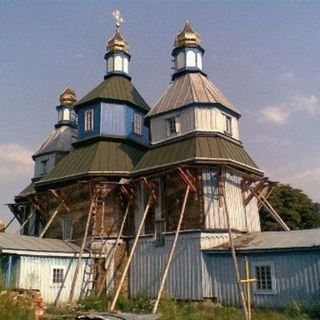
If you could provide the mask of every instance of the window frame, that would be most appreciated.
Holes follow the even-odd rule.
[[[73,218],[70,216],[66,216],[60,219],[61,223],[62,231],[62,240],[70,240],[72,239],[73,231]]]
[[[224,114],[223,113],[225,120],[224,132],[229,135],[232,136],[232,117],[230,115]]]
[[[61,266],[54,266],[53,268],[52,266],[52,271],[51,276],[52,274],[51,281],[51,285],[60,285],[60,286],[64,284],[65,276],[65,268]]]
[[[140,136],[142,136],[143,126],[142,115],[138,114],[139,113],[134,113],[134,123],[133,125],[134,129],[134,133]]]
[[[85,132],[89,132],[94,130],[94,109],[89,109],[91,110],[86,110],[84,114],[84,130]]]
[[[167,127],[167,134],[168,136],[177,134],[178,132],[179,134],[180,129],[179,125],[178,116],[174,116],[166,119]]]
[[[43,176],[47,174],[48,172],[48,165],[49,159],[43,159],[42,161],[41,159],[40,166],[40,175]]]
[[[253,293],[256,294],[267,294],[265,295],[272,294],[276,294],[277,292],[276,286],[275,269],[275,265],[273,261],[262,261],[260,262],[256,262],[252,263],[252,274],[253,274],[256,281],[254,284],[253,289]],[[271,288],[268,288],[264,289],[258,288],[259,280],[257,277],[257,268],[263,268],[261,267],[266,267],[270,269],[270,280]]]

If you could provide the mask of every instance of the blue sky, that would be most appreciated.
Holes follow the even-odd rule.
[[[15,194],[19,193],[29,182],[33,172],[32,154],[52,130],[57,118],[55,107],[58,103],[58,96],[67,84],[71,84],[80,98],[97,85],[103,78],[105,71],[104,55],[106,42],[113,34],[115,29],[111,11],[119,8],[126,20],[121,29],[130,46],[131,56],[130,71],[134,84],[150,105],[156,101],[168,85],[172,71],[171,52],[175,36],[187,19],[202,38],[202,45],[206,51],[204,58],[204,71],[241,112],[240,127],[241,138],[248,152],[270,178],[303,189],[313,200],[320,201],[320,143],[320,1],[314,1],[111,1],[10,1],[0,0],[0,103],[1,107],[0,132],[0,204],[12,202]],[[0,209],[0,218],[6,221],[12,216],[3,205]]]

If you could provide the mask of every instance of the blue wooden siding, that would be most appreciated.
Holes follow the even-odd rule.
[[[78,122],[78,135],[79,139],[88,138],[92,136],[98,135],[100,132],[100,104],[95,104],[88,106],[84,107],[77,110]],[[85,112],[93,109],[94,113],[94,126],[93,130],[89,131],[85,131]]]
[[[171,296],[180,299],[202,300],[202,283],[201,262],[200,239],[200,233],[194,233],[192,234],[180,234],[176,249],[169,272],[164,291]],[[142,293],[146,294],[150,297],[156,297],[159,287],[160,279],[164,269],[167,257],[172,245],[173,239],[173,235],[167,235],[165,241],[165,246],[156,246],[153,236],[149,236],[141,238],[138,243],[130,269],[129,285],[131,297],[135,297]]]
[[[145,145],[148,145],[149,141],[149,129],[147,126],[143,125],[145,114],[127,105],[123,104],[101,103],[97,105],[84,108],[78,110],[78,121],[79,139],[86,138],[98,134],[106,136],[110,136],[126,138]],[[89,132],[84,132],[85,111],[89,110],[94,108],[94,130]],[[142,135],[139,135],[134,132],[134,114],[139,114],[142,118]]]
[[[275,293],[257,293],[253,284],[253,293],[252,298],[254,306],[275,307],[285,307],[296,301],[309,305],[319,300],[320,292],[320,251],[292,251],[251,253],[245,254],[250,258],[251,272],[251,276],[254,276],[254,263],[271,263],[274,265]],[[239,305],[240,303],[236,285],[232,262],[230,254],[209,254],[203,253],[204,268],[207,271],[203,273],[204,283],[211,284],[204,287],[203,297],[215,298],[220,302],[231,305]],[[238,261],[241,275],[244,275],[244,254],[238,254]]]

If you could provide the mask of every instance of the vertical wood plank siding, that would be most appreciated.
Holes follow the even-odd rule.
[[[241,177],[227,173],[225,186],[226,192],[226,200],[230,216],[231,227],[236,230],[241,231],[260,231],[259,215],[256,202],[254,200],[250,205],[249,209],[246,211],[243,200],[243,197],[241,187]],[[217,172],[214,168],[205,167],[202,171],[203,188],[205,223],[205,227],[211,229],[227,229],[227,223],[224,209],[219,207],[219,192],[218,188],[219,176]]]
[[[198,300],[202,299],[202,276],[201,271],[202,265],[200,246],[200,233],[195,234],[181,234],[179,237],[175,254],[170,268],[169,273],[165,287],[165,292],[174,297],[180,299],[189,299]],[[172,245],[173,235],[166,235],[165,246],[157,246],[153,237],[144,237],[140,239],[130,269],[130,296],[135,297],[140,294],[144,293],[151,297],[155,297],[159,286],[160,280],[165,264],[167,255]]]
[[[180,111],[174,111],[157,117],[151,118],[151,130],[152,142],[153,144],[161,142],[168,139],[167,119],[176,116],[180,125],[180,131],[176,134],[172,135],[172,137],[183,135],[190,132],[195,131],[218,132],[225,133],[225,118],[222,112],[218,108],[212,107],[197,107],[191,106]],[[232,137],[239,140],[238,120],[233,116],[229,115],[231,118]]]
[[[73,258],[65,258],[26,256],[21,256],[19,270],[19,278],[17,282],[19,288],[34,289],[39,289],[43,298],[45,303],[54,303],[59,293],[60,295],[58,303],[67,303],[69,295],[72,281],[77,262],[77,259]],[[85,275],[83,270],[88,259],[84,259],[82,262],[78,280],[76,284],[74,300],[75,302],[79,297]],[[52,272],[53,268],[63,268],[65,278],[63,286],[59,284],[52,284]]]
[[[309,305],[313,304],[319,300],[320,292],[320,251],[307,251],[301,252],[293,251],[249,253],[245,255],[250,258],[251,274],[254,278],[254,263],[273,263],[275,271],[275,293],[260,294],[255,291],[255,285],[253,285],[253,293],[252,297],[254,306],[275,307],[285,307],[296,301]],[[209,254],[203,253],[203,259],[206,270],[203,274],[203,281],[212,284],[212,289],[208,286],[204,288],[204,297],[217,298],[219,302],[229,305],[236,304],[240,305],[230,254]],[[238,254],[238,261],[242,278],[244,275],[244,270],[243,266],[244,260],[244,253]]]
[[[260,220],[259,212],[257,202],[257,200],[254,196],[245,208],[246,212],[247,220],[251,222],[248,225],[248,232],[257,232],[261,231]],[[249,193],[247,191],[246,195],[247,197]]]

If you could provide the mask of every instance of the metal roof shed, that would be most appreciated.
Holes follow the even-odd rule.
[[[35,237],[9,234],[0,234],[0,265],[6,287],[14,287],[22,289],[39,289],[45,303],[62,303],[67,302],[80,248],[72,243],[57,239],[43,239]],[[89,254],[84,252],[80,270],[81,280],[77,284],[74,299],[78,299],[85,284],[88,280],[85,273],[85,267],[90,263]]]
[[[234,241],[241,273],[244,277],[244,256],[248,257],[250,261],[250,275],[257,280],[253,285],[253,294],[252,301],[254,306],[275,307],[285,307],[296,301],[310,306],[319,299],[320,291],[320,229],[284,231],[272,232],[258,232],[239,236]],[[204,296],[214,298],[226,304],[239,304],[239,298],[237,293],[235,280],[231,264],[230,247],[229,242],[221,245],[212,247],[203,251],[204,266],[207,271],[204,275]]]

